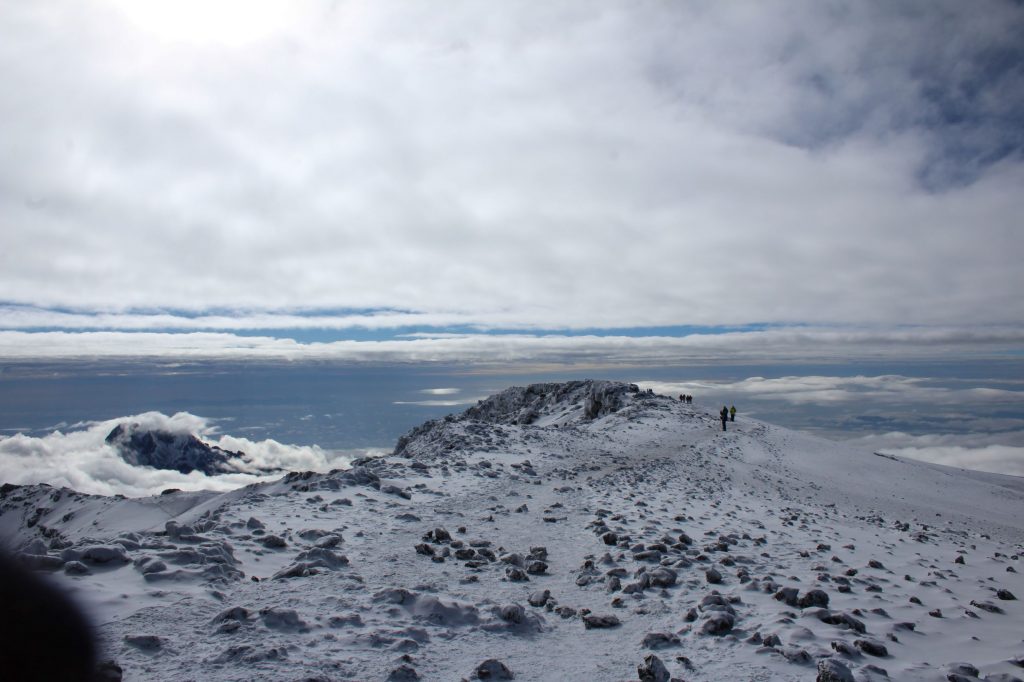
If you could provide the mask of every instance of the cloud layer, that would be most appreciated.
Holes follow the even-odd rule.
[[[14,3],[0,16],[0,302],[36,306],[69,328],[123,326],[125,319],[72,320],[65,313],[131,313],[143,328],[160,327],[165,310],[190,311],[208,318],[194,328],[234,329],[224,311],[240,311],[250,329],[307,324],[288,316],[298,311],[394,311],[368,324],[433,321],[514,328],[569,328],[773,322],[859,325],[1017,325],[1024,316],[1021,215],[1024,9],[1014,2],[844,3],[543,3],[447,3],[444,11],[415,2],[271,3],[161,3],[129,2]],[[18,328],[14,309],[0,311],[0,327]]]
[[[76,426],[65,432],[55,431],[39,438],[20,434],[8,437],[0,436],[0,481],[18,484],[41,483],[69,487],[82,492],[107,495],[121,494],[131,497],[154,495],[168,488],[187,490],[230,490],[255,482],[277,478],[281,474],[269,475],[258,473],[261,468],[325,471],[335,468],[344,468],[353,457],[372,454],[368,451],[337,452],[324,450],[316,446],[299,446],[283,444],[271,439],[256,441],[217,433],[216,426],[201,417],[185,413],[168,416],[153,412]],[[116,425],[125,421],[137,422],[148,428],[165,430],[175,433],[193,433],[209,443],[231,451],[244,451],[248,462],[239,465],[239,472],[209,476],[197,471],[188,474],[132,465],[124,461],[113,447],[105,443],[105,437]]]
[[[994,433],[912,435],[900,432],[893,432],[867,436],[855,439],[849,442],[866,445],[877,451],[950,466],[1024,477],[1024,430]]]
[[[974,381],[899,376],[813,376],[752,377],[736,381],[639,382],[639,386],[670,395],[691,394],[706,405],[736,404],[742,413],[817,431],[862,448],[951,466],[1020,476],[1024,473],[1024,381],[1017,379]]]
[[[1011,328],[865,330],[803,327],[711,334],[690,334],[683,336],[568,335],[550,334],[414,334],[378,341],[301,342],[290,338],[205,332],[172,333],[152,332],[46,332],[0,331],[0,358],[11,360],[73,358],[154,357],[286,360],[331,360],[351,362],[580,363],[605,364],[634,363],[715,362],[746,360],[805,361],[813,359],[838,361],[871,358],[896,359],[1011,356],[1024,344],[1024,331]]]
[[[798,406],[827,403],[856,402],[864,404],[866,409],[872,406],[917,403],[931,406],[1024,404],[1024,381],[1006,380],[1007,384],[1017,384],[1017,391],[983,386],[943,386],[939,380],[892,375],[839,377],[810,375],[773,378],[751,377],[739,381],[641,382],[642,388],[652,388],[657,392],[672,395],[679,393],[700,393],[718,396],[731,396],[735,399],[754,397],[764,400],[781,401]]]

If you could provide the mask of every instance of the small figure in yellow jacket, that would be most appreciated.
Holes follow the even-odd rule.
[[[730,421],[735,422],[736,410],[735,406],[731,406],[729,410],[730,417]]]

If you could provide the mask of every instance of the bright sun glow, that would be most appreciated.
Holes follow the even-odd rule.
[[[296,18],[298,3],[272,0],[109,0],[115,9],[137,28],[163,41],[219,45],[237,47],[267,39],[293,23]]]

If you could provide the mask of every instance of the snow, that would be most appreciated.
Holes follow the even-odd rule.
[[[14,550],[59,564],[76,556],[85,567],[41,569],[87,604],[103,646],[132,680],[356,679],[469,679],[511,673],[524,680],[666,679],[662,668],[679,680],[809,680],[825,669],[837,680],[848,669],[856,679],[943,680],[953,671],[969,679],[1021,674],[1023,608],[1011,595],[1024,595],[1020,561],[1024,539],[1024,480],[960,470],[865,451],[739,416],[723,434],[716,407],[690,406],[622,384],[575,382],[505,392],[458,416],[425,424],[401,440],[392,456],[354,461],[351,469],[301,473],[227,492],[181,492],[136,499],[93,496],[42,485],[5,487],[0,497],[0,537]]]

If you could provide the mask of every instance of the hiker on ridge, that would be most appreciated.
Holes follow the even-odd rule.
[[[736,410],[735,405],[731,406],[729,411],[730,415],[730,421],[734,422],[735,420]]]
[[[727,407],[723,406],[720,412],[720,416],[722,424],[722,430],[725,431],[727,430],[726,424],[729,416],[729,412]]]

